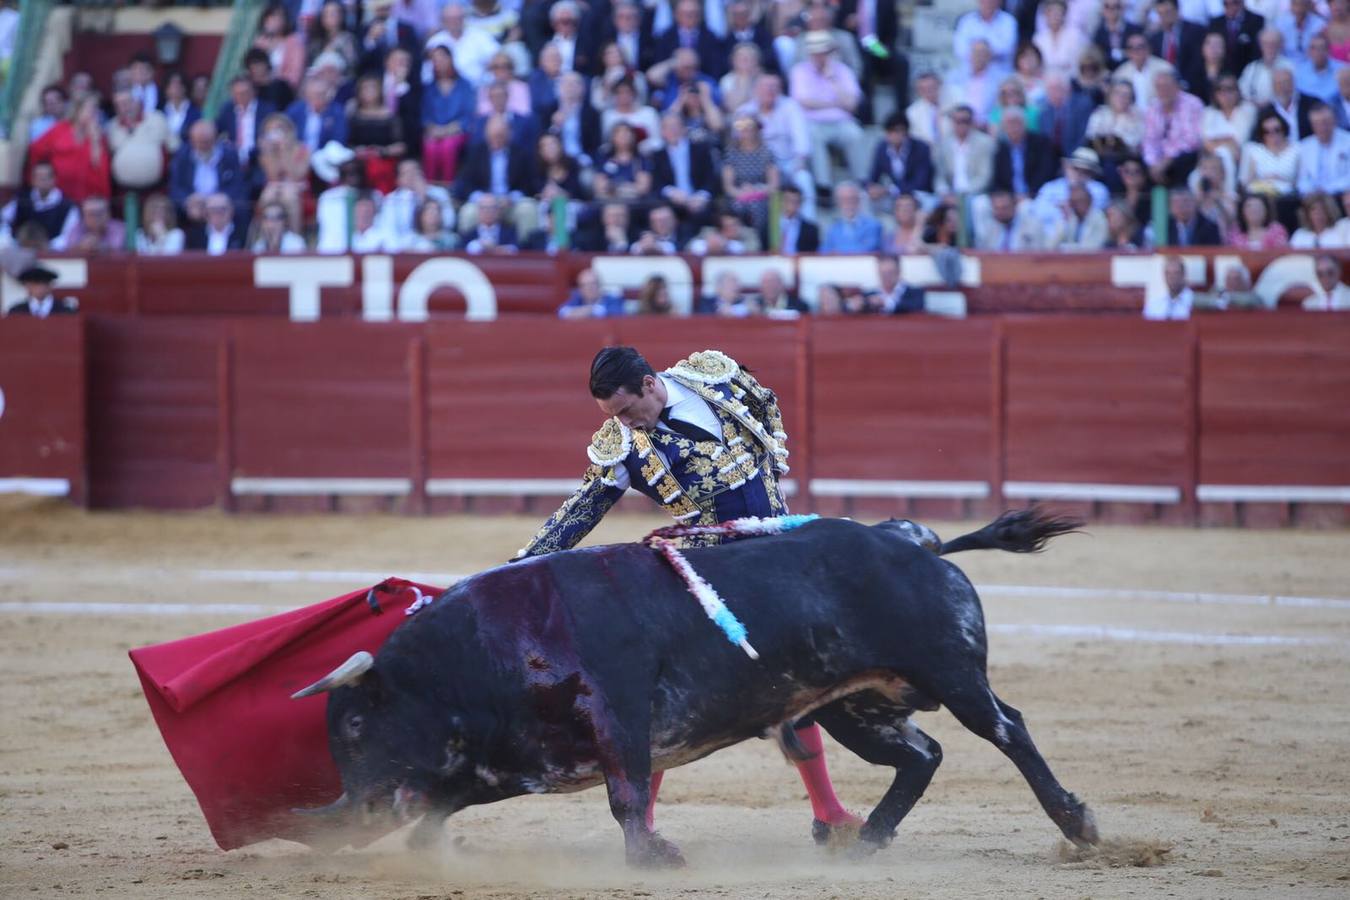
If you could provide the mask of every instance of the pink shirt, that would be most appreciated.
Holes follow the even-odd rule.
[[[1282,224],[1276,222],[1268,225],[1265,229],[1259,243],[1252,242],[1245,233],[1235,226],[1230,230],[1226,241],[1229,246],[1253,250],[1264,250],[1281,249],[1287,247],[1289,242],[1288,232]]]
[[[1203,103],[1195,96],[1181,91],[1177,96],[1172,112],[1165,111],[1161,102],[1155,99],[1148,107],[1145,114],[1142,153],[1145,163],[1150,166],[1186,153],[1198,150],[1202,142],[1201,121],[1204,110]]]
[[[797,64],[791,69],[789,95],[802,106],[805,117],[811,122],[828,123],[847,121],[854,118],[853,110],[861,97],[861,91],[855,76],[849,68],[837,59],[831,58],[823,75],[809,60]]]

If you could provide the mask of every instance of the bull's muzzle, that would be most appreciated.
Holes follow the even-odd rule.
[[[353,684],[372,668],[374,661],[373,655],[366,651],[358,651],[330,673],[309,686],[291,695],[291,699],[299,699],[335,689],[340,686]]]

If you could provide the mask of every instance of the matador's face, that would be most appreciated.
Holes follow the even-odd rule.
[[[666,391],[658,379],[651,375],[643,377],[641,393],[635,394],[623,386],[608,398],[595,400],[605,414],[616,418],[624,425],[630,428],[651,429],[655,428],[666,402]]]

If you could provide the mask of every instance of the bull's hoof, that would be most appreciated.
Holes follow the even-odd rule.
[[[1067,835],[1074,844],[1080,847],[1096,846],[1100,841],[1100,837],[1094,815],[1089,807],[1082,805],[1080,810],[1079,819],[1073,834]]]
[[[813,841],[819,846],[834,848],[850,845],[858,835],[864,823],[862,819],[851,815],[848,820],[842,822],[830,823],[817,819],[813,819],[811,831]]]
[[[681,852],[676,845],[657,834],[653,833],[644,840],[641,846],[628,853],[628,864],[641,868],[652,869],[685,867],[686,862]]]

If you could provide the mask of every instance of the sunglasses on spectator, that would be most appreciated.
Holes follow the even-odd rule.
[[[1339,276],[1340,274],[1339,269],[1320,267],[1316,270],[1319,276]]]
[[[284,214],[278,213],[266,213],[263,217],[265,221],[284,221],[286,217]]]

